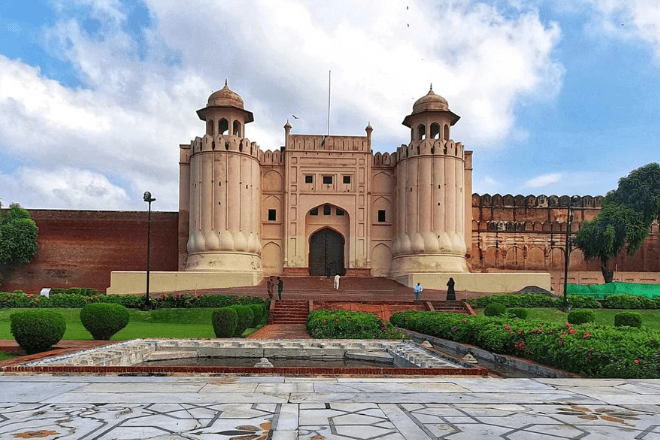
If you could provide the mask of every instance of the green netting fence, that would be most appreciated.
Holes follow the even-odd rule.
[[[613,282],[600,285],[582,285],[568,284],[567,290],[569,295],[580,295],[589,296],[597,300],[601,300],[610,295],[626,295],[641,296],[652,299],[660,296],[660,284],[643,284],[619,282]]]

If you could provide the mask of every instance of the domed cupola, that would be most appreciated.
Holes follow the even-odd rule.
[[[254,121],[252,112],[245,110],[243,101],[240,95],[230,89],[226,80],[223,88],[211,94],[208,99],[207,106],[197,111],[199,118],[207,122],[207,134],[211,135],[220,134],[230,134],[235,136],[244,137],[244,125]]]
[[[403,125],[412,129],[411,140],[421,140],[426,138],[427,134],[432,138],[442,137],[445,141],[449,139],[449,127],[454,125],[461,117],[452,112],[449,108],[447,100],[441,96],[434,93],[431,86],[429,92],[414,103],[412,113],[404,118]]]

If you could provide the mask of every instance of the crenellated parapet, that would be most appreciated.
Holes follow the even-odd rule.
[[[259,160],[261,165],[270,166],[276,166],[284,164],[284,154],[279,150],[270,151],[272,150],[267,150],[260,155]]]
[[[413,141],[406,145],[402,145],[397,149],[396,156],[399,162],[407,158],[417,156],[445,156],[458,158],[464,160],[465,158],[465,150],[463,144],[452,140],[432,139],[425,139],[421,140]]]

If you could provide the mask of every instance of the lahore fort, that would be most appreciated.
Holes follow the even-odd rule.
[[[569,196],[472,194],[472,151],[451,137],[451,130],[461,117],[450,110],[448,102],[432,90],[417,100],[402,123],[410,129],[410,139],[390,153],[372,152],[372,127],[367,125],[363,136],[310,135],[295,134],[288,120],[283,127],[283,147],[265,151],[245,136],[255,116],[247,109],[241,97],[226,86],[210,95],[206,106],[196,112],[200,119],[200,136],[179,147],[179,212],[151,212],[151,291],[160,292],[258,285],[266,276],[279,275],[387,277],[410,287],[420,281],[425,287],[444,289],[450,276],[454,278],[457,290],[510,293],[531,285],[558,292],[562,289]],[[93,287],[112,294],[145,293],[147,212],[29,210],[40,229],[38,253],[31,264],[8,268],[2,279],[2,290],[24,289],[27,293],[37,293],[41,287]],[[621,254],[609,262],[617,280],[652,283],[660,283],[660,233],[655,222],[647,239],[634,256]],[[570,253],[570,283],[603,283],[598,261],[585,261],[579,249]],[[584,221],[594,218],[600,210],[602,196],[581,196],[574,205],[571,232],[577,232]]]

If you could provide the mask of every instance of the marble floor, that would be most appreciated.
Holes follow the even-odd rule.
[[[0,439],[42,438],[47,439],[210,439],[256,440],[301,439],[309,440],[368,439],[398,440],[499,438],[527,440],[542,439],[660,439],[660,380],[520,379],[472,378],[464,377],[332,378],[239,377],[235,376],[205,377],[89,377],[0,376]]]

